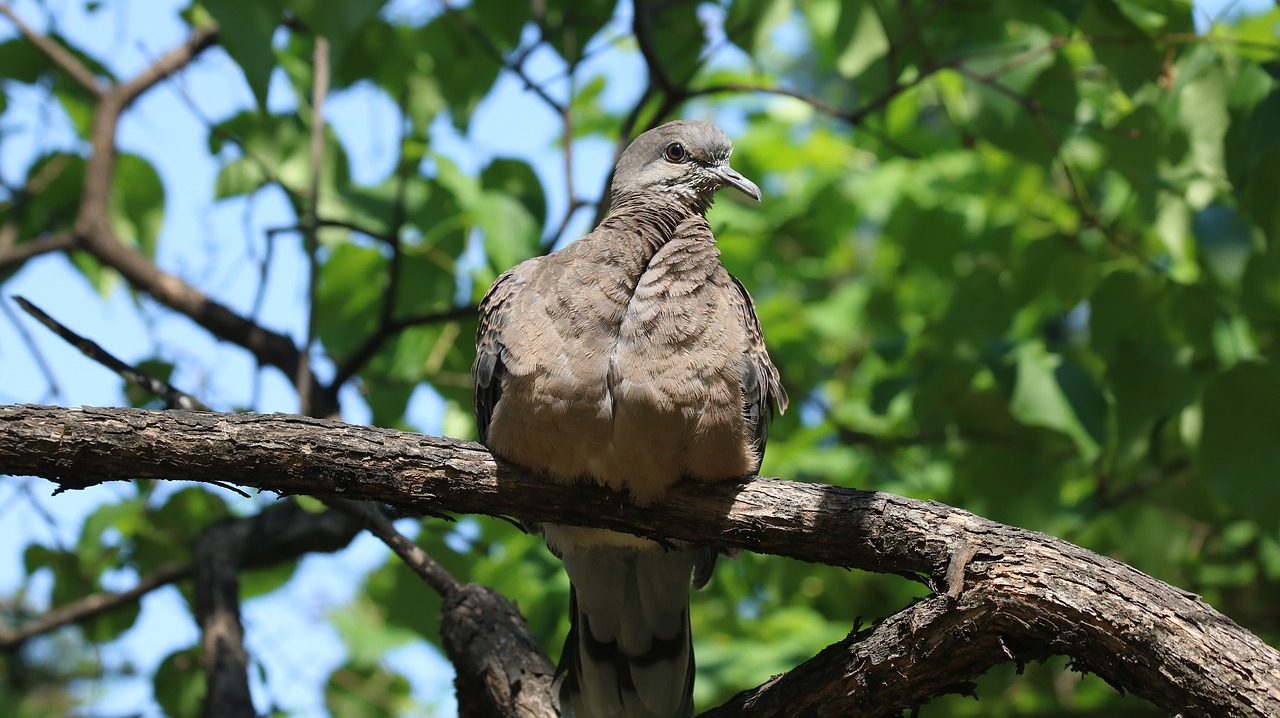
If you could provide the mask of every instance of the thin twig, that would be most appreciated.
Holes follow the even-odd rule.
[[[382,325],[372,334],[340,365],[328,387],[327,391],[334,394],[375,356],[387,339],[407,329],[414,327],[448,322],[474,316],[478,310],[477,306],[472,304],[398,318],[392,318]]]
[[[60,393],[56,378],[45,356],[26,327],[17,317],[7,303],[0,302],[0,309],[13,325],[32,356],[39,370],[43,375],[48,386],[47,396],[58,397]]]
[[[165,408],[202,411],[210,411],[210,408],[198,399],[177,389],[166,382],[151,376],[124,362],[108,352],[95,342],[80,335],[67,328],[29,301],[21,296],[12,297],[25,311],[78,350],[87,357],[113,371],[126,380],[155,395],[165,403]]]
[[[547,253],[553,250],[560,241],[577,211],[585,207],[590,206],[594,202],[578,198],[572,198],[570,202],[557,226],[542,242],[542,249],[543,253]]]
[[[76,246],[76,236],[70,232],[59,232],[23,242],[18,242],[9,247],[0,249],[0,271],[16,266],[30,259],[43,254],[69,250]]]
[[[0,652],[11,653],[32,637],[43,634],[68,624],[82,622],[136,601],[145,595],[159,588],[188,578],[192,573],[192,566],[172,564],[160,568],[154,573],[138,582],[134,587],[119,593],[102,593],[92,594],[41,615],[33,621],[15,629],[0,624]]]
[[[434,590],[443,597],[452,594],[458,590],[460,584],[449,572],[421,548],[398,531],[390,520],[380,509],[378,505],[370,502],[359,502],[340,499],[331,499],[324,502],[331,508],[345,514],[359,523],[381,540]]]
[[[21,20],[8,4],[0,4],[0,14],[8,18],[23,35],[56,65],[70,76],[95,99],[101,98],[104,91],[97,77],[77,58],[64,46],[50,37],[37,32]]]
[[[183,44],[176,47],[158,58],[132,79],[112,89],[109,94],[118,96],[122,108],[127,107],[140,95],[189,64],[201,53],[216,43],[218,30],[215,25],[196,28]]]
[[[564,106],[550,95],[543,86],[534,81],[524,69],[523,62],[529,53],[522,54],[517,62],[508,61],[503,52],[475,21],[466,12],[456,8],[447,0],[440,0],[450,20],[458,23],[479,42],[482,48],[506,70],[514,74],[523,82],[525,89],[532,91],[555,112],[564,113]]]
[[[309,205],[304,242],[308,265],[308,312],[306,338],[299,362],[296,384],[301,414],[310,415],[313,409],[311,397],[314,380],[309,356],[316,342],[317,304],[319,269],[318,219],[321,177],[323,170],[325,129],[324,104],[329,87],[329,43],[326,37],[317,35],[313,55],[313,100],[310,141],[311,171],[308,201]]]

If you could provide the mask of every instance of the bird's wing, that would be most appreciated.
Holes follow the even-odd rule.
[[[747,337],[747,345],[743,355],[743,366],[742,379],[745,414],[748,424],[753,430],[759,454],[762,461],[775,404],[779,413],[784,413],[788,405],[788,396],[780,380],[779,372],[769,357],[754,302],[746,288],[737,278],[730,275],[734,291],[728,299],[737,310],[738,318]],[[751,471],[759,471],[758,463]]]
[[[506,351],[502,338],[503,332],[512,321],[514,301],[522,284],[513,268],[500,276],[485,295],[479,306],[479,323],[476,342],[477,354],[473,367],[474,401],[474,412],[481,443],[488,444],[488,432],[495,407],[501,397],[502,387],[502,378],[506,371],[503,356]]]

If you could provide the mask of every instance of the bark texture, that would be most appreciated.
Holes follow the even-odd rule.
[[[1280,716],[1280,653],[1193,595],[1153,579],[1135,569],[1050,536],[992,522],[951,507],[879,493],[761,478],[727,486],[681,485],[655,508],[637,508],[598,486],[557,486],[495,462],[479,444],[293,416],[14,406],[0,408],[0,473],[44,476],[69,489],[136,477],[228,482],[275,492],[380,501],[411,511],[474,513],[614,529],[732,547],[867,570],[922,576],[938,594],[832,646],[796,670],[740,696],[713,715],[825,715],[888,715],[958,687],[999,661],[1029,661],[1056,653],[1171,712],[1189,716]]]

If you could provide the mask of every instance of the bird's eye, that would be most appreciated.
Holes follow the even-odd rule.
[[[681,162],[685,160],[687,156],[685,148],[678,142],[673,142],[665,147],[663,155],[665,159],[671,162]]]

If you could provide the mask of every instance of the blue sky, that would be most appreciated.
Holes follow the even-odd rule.
[[[160,172],[168,195],[158,263],[240,311],[247,313],[257,284],[254,258],[262,253],[264,229],[295,223],[280,197],[265,193],[251,200],[211,202],[217,163],[206,153],[206,119],[216,122],[252,105],[252,95],[234,63],[215,47],[172,81],[147,94],[123,119],[119,136],[121,149],[147,157]],[[260,411],[295,411],[294,392],[274,369],[258,373],[243,350],[216,342],[184,318],[116,290],[104,303],[61,255],[38,258],[4,286],[3,297],[19,293],[130,363],[157,354],[180,365],[174,382],[221,410],[254,405]],[[386,558],[381,544],[365,536],[337,556],[309,557],[284,591],[246,604],[245,619],[250,651],[265,664],[269,685],[254,684],[258,707],[274,704],[300,716],[325,715],[320,690],[329,672],[343,661],[342,646],[324,618],[349,600],[364,574]],[[468,170],[477,170],[495,156],[519,157],[532,163],[546,187],[550,217],[558,218],[566,206],[562,159],[555,146],[560,120],[508,75],[477,112],[465,139],[442,119],[431,127],[436,146]],[[0,322],[0,403],[123,405],[120,380],[35,324],[8,303]],[[132,75],[187,34],[177,12],[186,3],[167,0],[108,2],[98,12],[85,12],[82,0],[20,1],[13,4],[16,13],[38,29],[47,30],[49,13],[57,18],[57,29],[125,78]],[[20,548],[33,540],[54,545],[73,543],[83,515],[124,488],[103,488],[51,498],[47,481],[0,479],[0,593],[11,593],[22,580]],[[379,91],[360,86],[332,95],[327,114],[348,152],[356,181],[373,184],[388,176],[395,162],[397,132],[392,101]],[[9,108],[0,118],[0,131],[6,134],[0,174],[10,184],[21,179],[32,160],[51,149],[81,146],[60,110],[41,104],[39,92],[8,83]],[[199,636],[174,588],[150,594],[138,625],[102,654],[109,666],[131,661],[145,677],[168,652],[194,644]],[[306,296],[302,258],[294,242],[281,242],[260,321],[269,327],[302,336],[302,318],[296,310]],[[390,663],[414,679],[415,695],[452,713],[450,668],[421,642],[396,652]],[[584,79],[607,68],[612,78],[605,101],[620,107],[638,92],[645,72],[636,54],[609,50],[582,69]],[[107,691],[95,693],[94,713],[156,715],[146,680],[127,680]],[[580,194],[594,198],[605,179],[612,147],[605,141],[575,144],[573,177]],[[414,425],[428,433],[440,432],[440,402],[427,388],[416,393],[410,412]],[[1215,1],[1196,3],[1201,26],[1226,9],[1270,7],[1269,0]],[[527,67],[533,78],[558,77],[563,67],[549,51],[533,55]],[[293,100],[278,72],[268,100],[273,109],[287,111]],[[393,2],[385,12],[415,16],[436,8],[435,2]],[[345,394],[344,419],[360,423],[369,418],[353,395]],[[31,586],[34,603],[47,601],[48,579]],[[591,212],[580,212],[567,237],[584,232]],[[125,572],[112,578],[121,589],[131,585],[135,577]],[[0,19],[0,41],[15,34],[8,22]],[[57,383],[54,391],[39,366],[45,362]],[[246,512],[257,503],[232,497]],[[549,88],[559,96],[568,90],[563,82]],[[26,501],[38,504],[49,521]]]

